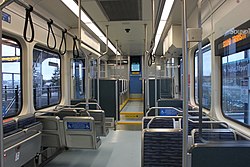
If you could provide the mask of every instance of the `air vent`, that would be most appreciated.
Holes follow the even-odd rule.
[[[142,16],[141,0],[98,0],[100,6],[105,14],[109,20],[110,21],[120,21],[137,20],[141,20],[142,18],[141,14]]]

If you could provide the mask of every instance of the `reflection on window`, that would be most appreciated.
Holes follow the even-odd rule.
[[[72,76],[71,83],[73,90],[71,94],[72,94],[72,99],[80,99],[85,97],[85,71],[84,67],[85,67],[84,59],[73,59],[71,62],[71,68]]]
[[[250,120],[248,103],[249,99],[249,90],[248,92],[249,86],[249,49],[248,51],[244,51],[227,56],[223,57],[222,60],[222,108],[225,115],[233,119],[249,125],[250,125]]]
[[[89,79],[90,85],[90,91],[91,89],[90,94],[90,98],[92,99],[96,99],[97,97],[97,90],[96,92],[97,88],[96,78],[97,76],[97,61],[94,59],[90,61],[90,81]]]
[[[22,94],[21,75],[21,55],[20,46],[17,42],[10,39],[4,38],[2,38],[3,42],[2,47],[2,96],[2,105],[3,117],[9,117],[17,115],[21,110],[21,106],[22,102],[21,98]]]
[[[35,47],[34,51],[33,52],[33,91],[34,105],[35,109],[38,109],[57,104],[59,103],[61,95],[60,68],[60,58],[58,54],[43,49],[39,47]]]
[[[105,63],[102,59],[100,62],[100,78],[105,78],[106,76],[106,68]]]
[[[202,86],[203,90],[203,102],[202,106],[205,108],[210,109],[211,107],[211,48],[210,44],[208,45],[207,45],[202,48],[203,64],[203,74],[202,76],[203,82]],[[198,105],[198,67],[199,69],[198,62],[198,51],[196,51],[195,56],[195,101]]]

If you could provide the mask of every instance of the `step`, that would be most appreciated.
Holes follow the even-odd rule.
[[[116,127],[117,130],[141,130],[142,128],[142,121],[129,121],[124,120],[122,121],[118,121]]]
[[[130,119],[135,120],[142,120],[143,116],[144,116],[144,112],[120,112],[121,121],[122,120],[132,120]]]

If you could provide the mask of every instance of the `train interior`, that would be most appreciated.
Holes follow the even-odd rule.
[[[0,0],[1,14],[2,21],[0,25],[1,42],[0,79],[1,86],[0,119],[0,167],[128,167],[201,167],[241,167],[249,165],[250,139],[250,39],[249,0],[85,0]]]

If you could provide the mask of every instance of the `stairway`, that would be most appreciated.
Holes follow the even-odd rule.
[[[143,100],[141,99],[129,99],[128,103],[125,106],[120,113],[120,121],[117,122],[116,130],[141,130],[142,128],[142,119],[144,115],[143,110]]]

